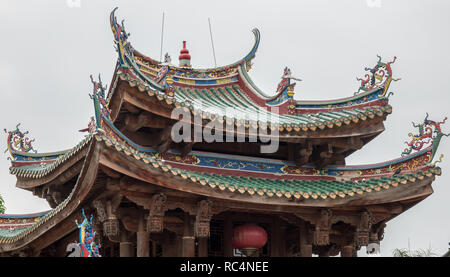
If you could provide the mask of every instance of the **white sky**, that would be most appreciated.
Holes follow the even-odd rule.
[[[363,76],[365,66],[374,66],[378,54],[390,62],[395,54],[398,58],[393,67],[394,76],[403,80],[391,84],[391,90],[396,94],[389,100],[394,110],[385,123],[386,131],[362,149],[347,159],[348,164],[376,163],[398,157],[404,148],[408,133],[414,131],[410,121],[422,121],[427,111],[431,119],[442,120],[444,116],[449,116],[450,34],[450,1],[370,0],[246,1],[102,1],[98,0],[24,1],[0,0],[0,30],[2,35],[0,67],[0,90],[2,105],[0,112],[0,127],[12,130],[19,121],[35,140],[34,146],[40,153],[71,148],[85,135],[76,131],[86,127],[93,110],[90,98],[91,86],[89,75],[101,73],[105,84],[110,82],[117,56],[114,50],[109,23],[109,12],[118,5],[118,20],[125,19],[126,30],[131,33],[130,40],[135,48],[147,55],[159,60],[162,12],[165,11],[164,53],[169,52],[173,61],[177,61],[182,40],[187,40],[193,67],[213,67],[213,60],[207,18],[211,18],[217,61],[218,65],[225,65],[236,61],[246,55],[253,44],[252,27],[258,27],[261,32],[261,41],[250,75],[258,86],[267,94],[274,94],[284,67],[290,66],[293,76],[303,79],[296,87],[296,99],[331,99],[351,96],[358,86],[355,76]],[[448,158],[440,164],[444,173],[433,182],[434,194],[387,224],[381,247],[382,255],[390,256],[394,248],[408,248],[408,239],[412,249],[431,247],[438,255],[447,251],[450,240],[450,221],[447,214],[450,209],[449,192],[450,166]],[[15,177],[8,173],[7,153],[0,160],[0,194],[4,197],[8,213],[24,213],[48,210],[47,202],[34,196],[30,192],[15,188]],[[450,142],[443,138],[439,153],[450,153]],[[450,132],[448,123],[442,129]]]

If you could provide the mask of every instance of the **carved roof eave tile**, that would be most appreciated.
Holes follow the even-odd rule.
[[[336,111],[331,110],[326,113],[319,114],[323,116],[329,115],[330,120],[322,120],[317,118],[318,114],[304,114],[311,117],[314,123],[286,123],[280,124],[268,122],[254,122],[247,120],[244,121],[235,117],[229,118],[223,115],[209,113],[195,108],[193,104],[189,101],[180,102],[175,99],[152,89],[144,82],[133,78],[123,71],[119,70],[116,75],[123,81],[126,81],[130,87],[135,87],[141,92],[145,92],[149,97],[153,97],[160,101],[175,108],[184,108],[186,111],[190,110],[194,115],[199,114],[204,119],[212,121],[217,120],[221,123],[233,124],[238,127],[244,125],[246,129],[258,127],[261,128],[274,130],[277,126],[280,132],[302,132],[322,130],[326,128],[332,128],[346,126],[371,119],[381,118],[392,113],[392,106],[388,104],[384,106],[369,106],[361,109],[343,110],[339,112],[347,114],[344,116],[338,116],[336,119]],[[280,115],[288,117],[294,120],[296,116]],[[299,117],[297,121],[302,121]]]
[[[54,216],[60,212],[69,204],[78,188],[79,184],[79,180],[78,179],[75,185],[70,193],[66,199],[62,201],[59,205],[41,217],[39,219],[37,222],[28,228],[24,229],[19,233],[14,236],[8,237],[0,236],[0,244],[9,244],[14,243],[24,238],[44,224],[48,221]],[[85,145],[92,140],[93,134],[91,134],[83,141],[87,141]],[[87,160],[87,156],[83,163],[81,171],[83,172],[85,168]]]
[[[10,167],[10,173],[15,175],[19,177],[34,179],[38,179],[46,176],[52,172],[56,169],[61,165],[67,161],[80,151],[87,145],[88,145],[94,135],[90,134],[85,138],[78,144],[66,153],[58,158],[52,163],[46,164],[41,167],[39,165],[31,169],[30,168],[14,167]]]
[[[220,176],[216,174],[201,173],[183,170],[178,169],[166,164],[162,161],[150,156],[142,153],[138,155],[129,147],[123,144],[114,141],[102,135],[95,136],[97,141],[104,141],[105,144],[112,149],[125,154],[161,170],[167,174],[180,177],[185,180],[222,191],[238,192],[242,194],[247,193],[251,196],[255,194],[262,196],[274,197],[274,196],[286,198],[287,201],[294,199],[298,199],[302,198],[307,199],[332,199],[350,197],[367,193],[380,192],[383,188],[385,190],[402,185],[406,185],[408,182],[413,183],[426,177],[431,177],[435,175],[441,175],[441,168],[432,165],[426,169],[419,169],[415,172],[397,176],[390,179],[383,178],[373,178],[364,181],[367,185],[357,184],[352,189],[337,191],[316,192],[308,191],[300,191],[269,189],[261,189],[251,185],[246,184],[242,184],[242,186],[232,185],[222,181],[218,177],[216,181],[214,176]],[[368,184],[374,180],[377,184]]]

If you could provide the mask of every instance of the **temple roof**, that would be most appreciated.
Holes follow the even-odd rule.
[[[18,128],[8,132],[8,149],[11,155],[11,173],[17,175],[17,187],[36,191],[49,184],[66,185],[67,193],[60,203],[51,211],[38,214],[18,216],[9,215],[0,216],[0,252],[17,248],[39,237],[38,229],[48,233],[60,222],[73,220],[74,212],[91,197],[96,185],[101,187],[101,182],[97,182],[98,172],[104,169],[109,170],[165,190],[229,201],[238,201],[253,204],[273,205],[297,207],[333,207],[360,208],[364,206],[406,201],[416,203],[432,193],[431,185],[436,175],[441,175],[441,170],[433,159],[442,136],[450,136],[441,131],[441,122],[429,120],[428,115],[422,123],[412,125],[420,130],[418,135],[410,134],[411,140],[400,158],[376,164],[352,166],[328,165],[319,169],[311,164],[298,165],[291,161],[199,151],[184,153],[172,150],[159,153],[158,148],[141,146],[129,138],[117,127],[113,113],[119,113],[120,109],[113,110],[111,103],[119,81],[126,83],[128,87],[136,88],[141,94],[172,107],[181,107],[195,114],[201,114],[203,119],[217,120],[232,124],[271,129],[275,128],[287,132],[307,132],[376,120],[381,121],[392,109],[388,102],[387,91],[392,78],[391,63],[382,63],[380,57],[376,67],[367,69],[367,78],[361,81],[360,93],[348,98],[332,101],[293,101],[293,86],[290,70],[286,68],[276,96],[269,98],[256,88],[247,73],[257,50],[260,38],[259,31],[254,30],[255,44],[249,54],[241,60],[226,67],[210,69],[193,69],[163,64],[142,55],[131,47],[123,25],[118,24],[113,12],[111,16],[111,24],[115,37],[119,58],[109,97],[105,96],[103,85],[93,81],[94,91],[91,97],[94,103],[95,113],[86,129],[89,133],[81,142],[71,149],[48,153],[36,153],[31,140]],[[252,114],[258,111],[272,117],[275,113],[267,107],[280,107],[279,122],[262,121],[257,118],[241,118],[241,113]],[[219,110],[234,107],[237,113],[227,118]],[[132,198],[126,188],[119,188],[126,197]],[[9,227],[1,228],[2,222]]]
[[[314,123],[332,126],[335,124],[327,124],[334,119],[340,121],[349,114],[354,114],[355,110],[362,110],[370,106],[379,109],[386,106],[388,102],[388,87],[393,80],[391,64],[396,60],[384,63],[379,56],[376,65],[372,68],[364,68],[368,72],[363,79],[356,78],[361,82],[357,93],[349,97],[335,100],[306,101],[294,100],[294,90],[296,83],[291,81],[300,79],[292,77],[290,70],[286,67],[275,94],[261,91],[247,73],[251,68],[251,62],[254,57],[260,43],[260,33],[258,29],[252,29],[255,36],[255,43],[249,54],[239,61],[226,66],[208,69],[199,69],[173,66],[167,58],[165,62],[159,62],[144,55],[134,49],[128,39],[129,35],[125,30],[124,24],[118,24],[115,14],[116,8],[111,14],[111,24],[119,57],[116,77],[134,82],[141,89],[163,97],[174,103],[183,104],[194,109],[204,108],[219,111],[214,114],[220,117],[224,116],[223,108],[236,108],[238,114],[240,109],[245,110],[247,114],[255,110],[265,109],[286,116],[283,123],[303,124]],[[114,88],[110,88],[109,98],[115,93]],[[245,119],[236,115],[235,120]],[[309,119],[305,114],[313,117]]]
[[[30,228],[44,216],[50,211],[46,211],[42,212],[29,214],[0,214],[0,242],[4,242],[2,240],[15,237]]]
[[[194,151],[185,156],[175,151],[160,154],[154,149],[138,145],[129,139],[117,129],[112,121],[101,115],[101,125],[90,129],[90,134],[73,149],[61,152],[57,158],[48,161],[49,154],[33,154],[30,160],[12,164],[11,173],[16,174],[19,181],[27,182],[40,178],[44,184],[52,181],[57,177],[47,178],[54,173],[63,174],[67,169],[67,165],[74,162],[67,157],[81,155],[82,166],[78,169],[79,175],[69,194],[57,207],[46,213],[24,217],[34,221],[31,225],[19,226],[10,231],[0,231],[0,251],[13,249],[38,237],[42,228],[46,230],[65,218],[64,214],[72,213],[87,196],[95,183],[94,177],[100,163],[114,170],[129,170],[127,164],[135,163],[141,169],[137,171],[129,171],[130,176],[137,178],[144,171],[152,177],[154,185],[195,194],[199,193],[213,198],[233,199],[237,201],[252,202],[262,197],[265,204],[270,204],[305,207],[327,206],[329,207],[371,205],[401,201],[419,201],[433,192],[429,188],[436,175],[441,175],[441,169],[432,161],[443,133],[440,126],[444,122],[434,122],[426,118],[420,130],[427,130],[422,138],[413,137],[414,147],[403,152],[403,157],[378,164],[354,166],[328,166],[320,170],[308,165],[298,167],[293,163],[281,160],[259,158]],[[428,147],[423,148],[428,137],[433,139]],[[47,162],[42,167],[38,162],[39,156]],[[128,191],[122,191],[127,197],[132,198]],[[11,220],[14,216],[6,216],[6,220]],[[200,188],[208,188],[207,192]]]
[[[324,199],[329,197],[333,199],[337,196],[352,196],[364,192],[375,192],[382,188],[396,187],[401,182],[414,180],[432,174],[440,174],[440,170],[431,163],[435,149],[431,146],[419,151],[391,161],[371,165],[349,166],[328,166],[319,170],[310,165],[299,167],[294,163],[288,161],[231,155],[197,151],[193,151],[184,157],[178,151],[171,151],[161,154],[155,149],[138,145],[129,139],[118,130],[110,120],[103,118],[103,124],[98,133],[90,135],[70,151],[53,160],[46,160],[47,164],[41,165],[38,160],[32,160],[14,162],[10,172],[26,182],[26,180],[43,178],[70,161],[69,157],[80,152],[89,145],[94,137],[99,141],[103,141],[107,147],[114,151],[122,152],[142,162],[142,166],[149,166],[153,168],[159,168],[167,174],[181,177],[189,181],[203,185],[207,184],[213,188],[226,189],[230,191],[264,194],[268,196],[281,194],[288,198],[294,197],[315,198],[319,196]],[[41,158],[45,159],[48,155],[43,153]],[[35,159],[40,155],[34,154]],[[395,174],[399,169],[401,173]]]
[[[377,118],[383,118],[392,112],[392,108],[388,103],[387,98],[375,98],[381,89],[378,89],[374,92],[367,92],[357,97],[339,102],[305,102],[298,105],[305,106],[310,106],[311,112],[304,109],[300,112],[293,115],[285,113],[278,115],[270,109],[266,110],[257,105],[243,93],[240,86],[233,84],[226,86],[204,88],[176,86],[174,97],[168,97],[152,89],[128,70],[119,69],[116,75],[119,79],[126,82],[132,87],[138,88],[142,93],[174,108],[182,107],[191,110],[194,115],[199,114],[203,119],[225,121],[229,124],[251,126],[255,128],[268,128],[278,127],[279,131],[296,132],[301,132],[321,130],[326,128],[330,129]],[[366,98],[378,99],[371,102],[362,102]],[[352,101],[359,104],[345,106]]]

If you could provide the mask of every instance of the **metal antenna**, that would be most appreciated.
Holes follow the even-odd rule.
[[[161,42],[160,57],[160,62],[162,62],[162,57],[163,41],[164,25],[164,13],[163,11],[162,24],[161,38]]]
[[[208,18],[209,28],[211,41],[213,53],[214,60],[215,66],[216,68],[217,66],[215,52],[213,40],[211,27],[210,18]]]

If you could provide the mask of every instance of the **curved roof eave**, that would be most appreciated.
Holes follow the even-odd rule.
[[[202,72],[211,71],[221,70],[221,69],[234,67],[245,64],[245,63],[250,61],[254,58],[260,42],[260,32],[257,28],[253,28],[252,31],[255,40],[252,48],[246,56],[245,56],[241,59],[233,63],[226,65],[217,67],[209,68],[192,68],[193,71],[198,71]],[[133,48],[133,52],[139,56],[140,56],[155,64],[161,64],[161,62],[151,58],[143,54],[137,50]],[[169,68],[178,69],[183,69],[183,67],[173,66],[175,65],[170,65]]]

